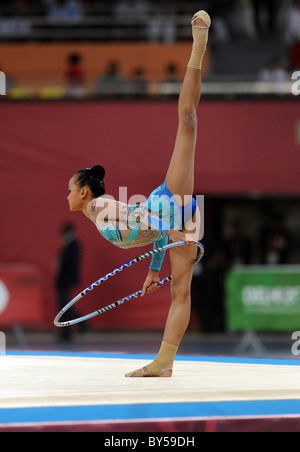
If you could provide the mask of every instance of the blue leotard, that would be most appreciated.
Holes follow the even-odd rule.
[[[177,201],[170,191],[166,186],[165,182],[152,192],[143,206],[137,205],[129,206],[129,214],[127,220],[127,227],[130,231],[129,237],[125,240],[123,240],[122,232],[117,223],[110,221],[106,223],[97,224],[97,221],[93,220],[102,236],[116,246],[123,248],[130,248],[142,246],[152,243],[154,248],[162,247],[168,243],[168,236],[167,231],[172,228],[181,230],[186,222],[194,216],[196,210],[197,204],[194,198],[187,205],[180,207]],[[151,269],[160,271],[165,253],[158,253],[153,256],[150,266]],[[142,230],[140,226],[140,217],[146,218],[148,229]]]

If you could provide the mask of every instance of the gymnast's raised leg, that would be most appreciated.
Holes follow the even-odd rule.
[[[194,189],[194,164],[197,133],[197,119],[196,112],[201,94],[201,71],[203,57],[205,53],[208,36],[208,32],[211,22],[208,14],[200,10],[192,19],[193,41],[193,47],[180,94],[178,106],[178,113],[179,117],[178,130],[174,150],[166,178],[166,185],[173,195],[177,196],[182,205],[186,205],[191,199]],[[165,328],[163,340],[159,351],[154,361],[142,368],[126,375],[128,377],[172,377],[173,362],[179,345],[189,323],[191,304],[190,289],[196,253],[195,245],[171,249],[170,254],[172,273],[172,281],[171,290],[172,300]],[[174,231],[169,234],[173,241],[182,240],[182,233],[184,234],[188,231],[184,228],[182,232]]]

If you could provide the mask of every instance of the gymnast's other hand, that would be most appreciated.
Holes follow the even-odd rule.
[[[149,294],[153,293],[159,289],[159,288],[157,285],[160,279],[159,277],[159,273],[158,271],[149,269],[149,271],[143,286],[141,297],[143,297],[146,293]]]

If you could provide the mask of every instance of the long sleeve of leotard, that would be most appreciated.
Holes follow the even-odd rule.
[[[154,254],[152,258],[151,263],[149,268],[153,270],[160,271],[164,259],[165,253],[165,251],[162,252]],[[161,247],[167,245],[168,241],[168,236],[167,236],[162,239],[155,242],[154,241],[153,249],[156,249]]]

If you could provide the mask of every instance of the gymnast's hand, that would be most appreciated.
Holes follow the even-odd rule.
[[[149,294],[153,293],[159,289],[159,288],[156,283],[160,280],[158,271],[149,269],[149,271],[146,279],[143,286],[141,297],[143,297],[146,293]]]

